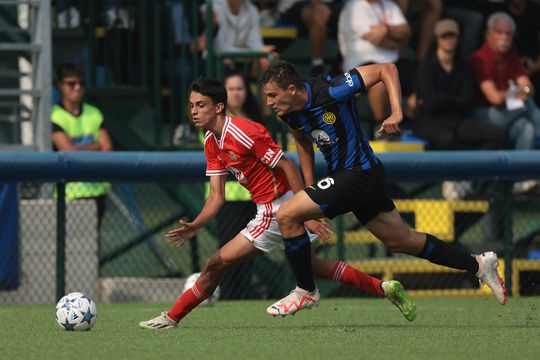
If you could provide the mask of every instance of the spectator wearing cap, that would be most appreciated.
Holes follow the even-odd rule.
[[[424,139],[428,140],[431,148],[438,150],[478,149],[498,149],[504,147],[507,141],[505,131],[495,125],[478,121],[470,116],[472,108],[474,93],[470,69],[466,61],[457,55],[460,31],[458,24],[454,20],[444,19],[437,22],[434,31],[436,43],[435,51],[427,56],[421,63],[417,71],[416,87],[417,105],[413,121],[415,132]],[[442,195],[449,200],[456,200],[463,197],[471,188],[471,182],[461,182],[445,181],[442,185]]]
[[[458,24],[454,20],[444,19],[437,22],[434,31],[436,42],[436,49],[421,62],[417,73],[416,84],[417,106],[413,122],[416,133],[423,138],[429,141],[431,148],[439,150],[474,149],[499,149],[504,147],[506,143],[506,134],[503,129],[492,124],[478,121],[469,115],[472,109],[474,94],[474,86],[469,65],[456,55],[460,32]]]

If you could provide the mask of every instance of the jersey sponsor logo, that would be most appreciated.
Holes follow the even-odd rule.
[[[347,83],[349,87],[353,87],[354,85],[354,83],[352,77],[349,72],[345,72],[347,73],[344,73],[344,75],[346,79],[346,83]]]
[[[325,112],[322,117],[324,122],[328,124],[333,124],[336,120],[336,115],[331,112]]]
[[[330,136],[325,132],[321,130],[315,130],[311,132],[312,139],[313,138],[318,144],[325,145],[331,145],[335,143],[338,139],[339,138],[334,139],[334,140],[330,138]]]
[[[238,169],[231,166],[228,166],[227,169],[235,176],[239,183],[244,185],[248,183],[248,179],[247,179],[242,171]]]
[[[238,157],[237,156],[233,151],[229,150],[228,152],[230,156],[230,158],[234,161],[238,161]]]
[[[274,155],[275,155],[275,151],[269,148],[261,160],[264,164],[268,165],[271,161]]]
[[[323,190],[327,189],[331,186],[333,186],[335,182],[333,178],[329,177],[322,179],[321,180],[317,182],[317,186],[321,189]]]

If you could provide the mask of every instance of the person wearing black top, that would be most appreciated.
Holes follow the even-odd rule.
[[[416,83],[417,105],[413,121],[415,132],[430,143],[431,148],[437,150],[480,149],[499,149],[504,148],[507,142],[506,131],[501,127],[469,117],[474,94],[471,71],[467,63],[456,56],[459,34],[458,24],[450,19],[445,19],[438,22],[435,28],[435,34],[437,42],[436,50],[423,61],[418,69]]]

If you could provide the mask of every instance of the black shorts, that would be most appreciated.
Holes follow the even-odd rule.
[[[304,190],[313,201],[319,205],[325,215],[331,219],[341,214],[349,212],[353,212],[359,221],[364,225],[376,216],[381,212],[388,212],[395,209],[395,205],[389,196],[386,188],[384,168],[381,164],[377,164],[374,168],[366,170],[359,169],[351,170],[343,170],[319,180],[313,185]]]

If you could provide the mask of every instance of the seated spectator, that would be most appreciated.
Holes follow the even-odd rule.
[[[433,33],[435,25],[440,18],[443,9],[442,0],[416,0],[412,1],[406,0],[395,0],[410,23],[413,24],[419,23],[418,35],[415,44],[415,53],[417,61],[425,58],[430,50],[433,38]]]
[[[507,0],[505,4],[505,10],[514,20],[516,24],[516,32],[514,38],[514,47],[522,62],[526,73],[531,79],[537,90],[540,84],[540,5],[536,2],[524,0]],[[535,97],[537,105],[540,104],[540,94],[536,90]]]
[[[214,41],[214,50],[217,55],[227,52],[261,52],[272,53],[277,56],[275,45],[265,45],[263,42],[260,27],[260,15],[257,7],[248,0],[213,0],[213,9],[218,29]],[[261,58],[260,61],[261,71],[267,70],[270,61],[266,58]]]
[[[272,54],[277,57],[278,55],[274,45],[265,45],[263,42],[260,27],[260,16],[257,7],[248,0],[213,0],[213,9],[218,29],[214,42],[215,53],[219,55],[228,52],[262,52]],[[270,62],[270,58],[260,58],[253,64],[258,64],[260,68],[253,67],[251,74],[253,78],[257,78],[257,72],[262,72],[269,68]],[[270,109],[264,105],[263,112],[265,116],[271,115]],[[232,61],[226,61],[226,63],[234,66]],[[266,103],[264,98],[262,104]]]
[[[81,67],[73,64],[63,64],[58,67],[57,74],[57,87],[61,94],[61,101],[52,107],[51,119],[53,123],[52,128],[52,140],[55,150],[66,151],[113,151],[112,142],[108,133],[104,126],[104,117],[99,109],[83,101],[85,90],[84,74]],[[105,210],[105,196],[111,185],[107,183],[85,182],[68,182],[66,186],[66,200],[83,199],[92,199],[96,201],[98,216],[98,229]]]
[[[506,134],[505,130],[495,125],[479,121],[468,116],[472,109],[474,90],[471,72],[467,63],[456,55],[459,37],[459,28],[457,23],[449,18],[437,22],[434,33],[437,45],[435,51],[422,61],[417,72],[416,86],[417,106],[413,122],[416,133],[428,141],[433,149],[439,150],[474,149],[502,149],[506,144]]]
[[[396,63],[399,57],[399,50],[408,43],[410,32],[410,27],[397,4],[391,0],[350,0],[344,7],[338,22],[338,40],[343,59],[343,70],[346,71],[357,66],[379,63]],[[369,104],[376,122],[381,123],[387,117],[388,107],[388,99],[384,85],[380,83],[369,89],[367,94]]]
[[[324,73],[324,64],[323,53],[324,45],[326,41],[329,27],[335,27],[337,24],[342,5],[342,0],[313,0],[309,1],[297,0],[279,0],[278,7],[278,11],[280,18],[283,22],[300,25],[307,28],[308,32],[312,62],[311,71],[311,76],[316,76]]]
[[[442,17],[455,20],[459,25],[461,34],[458,49],[458,55],[466,59],[481,45],[484,22],[484,16],[482,10],[483,0],[443,0],[443,8]]]
[[[527,150],[535,148],[535,135],[540,128],[540,111],[531,97],[534,93],[534,88],[522,65],[518,55],[512,48],[512,43],[516,28],[514,20],[505,12],[496,12],[488,18],[485,41],[482,47],[473,53],[470,59],[474,76],[478,89],[476,103],[475,115],[478,119],[490,122],[506,130],[510,139],[514,144],[514,149]]]

